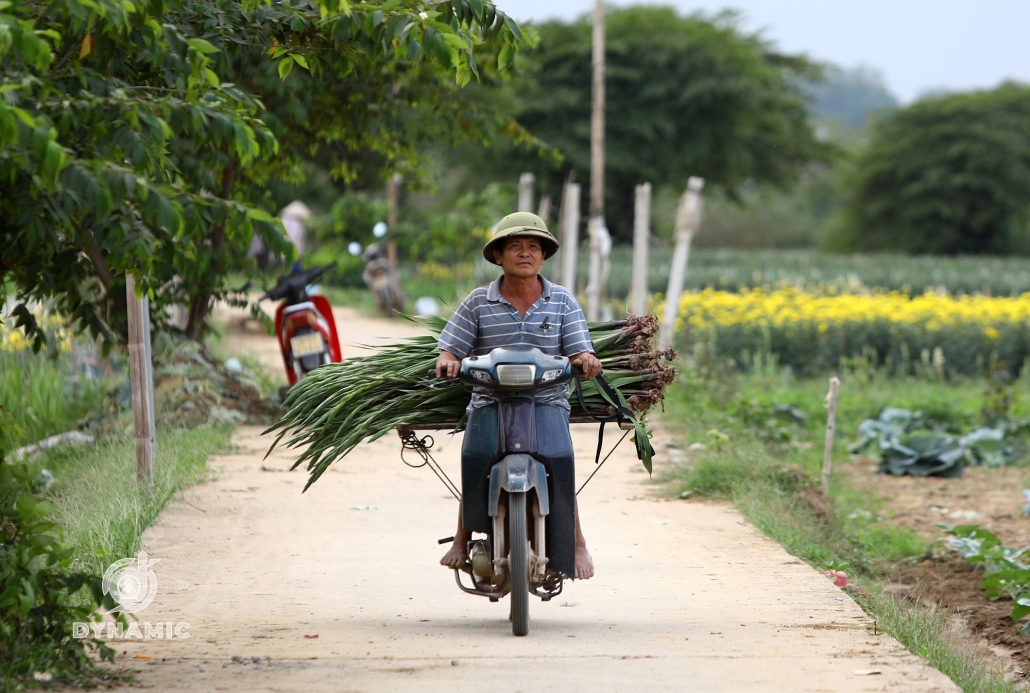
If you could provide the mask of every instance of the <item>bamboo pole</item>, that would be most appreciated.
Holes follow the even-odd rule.
[[[687,189],[681,197],[676,216],[676,241],[665,304],[665,310],[659,333],[659,348],[664,349],[670,348],[673,341],[675,321],[677,316],[679,299],[682,292],[688,264],[692,236],[700,224],[702,212],[701,192],[704,186],[704,178],[689,177]]]
[[[828,409],[828,418],[826,430],[826,439],[822,475],[822,493],[826,498],[829,494],[829,484],[832,462],[832,451],[835,434],[835,423],[837,399],[840,382],[837,377],[831,377],[829,381],[829,391],[826,398]]]
[[[533,191],[535,179],[533,173],[521,173],[518,184],[518,194],[517,211],[522,212],[532,212],[533,202]]]
[[[587,292],[587,320],[596,321],[600,318],[600,307],[602,260],[602,244],[600,228],[604,226],[604,161],[605,93],[604,84],[605,62],[605,10],[603,0],[595,0],[593,23],[592,50],[592,96],[590,200],[588,230],[590,241],[590,256]]]
[[[648,290],[647,280],[650,227],[651,193],[651,183],[645,183],[636,187],[635,192],[635,203],[634,238],[630,311],[636,315],[645,315]]]
[[[156,449],[152,359],[150,343],[149,300],[147,296],[137,299],[135,279],[131,274],[126,274],[126,286],[128,317],[128,344],[133,402],[137,474],[138,481],[147,488],[152,487],[154,482],[154,460]]]
[[[580,185],[572,182],[566,183],[563,197],[562,262],[561,284],[574,294],[576,290],[576,267],[579,239],[580,213]]]

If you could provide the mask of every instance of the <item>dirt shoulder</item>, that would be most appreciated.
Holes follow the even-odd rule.
[[[117,648],[130,658],[143,653],[137,686],[163,690],[351,690],[355,691],[560,690],[583,684],[599,690],[794,691],[954,691],[957,687],[874,627],[847,594],[755,530],[728,504],[661,499],[625,444],[579,498],[584,525],[597,568],[595,579],[566,584],[564,593],[549,603],[531,602],[530,635],[511,637],[505,599],[499,605],[457,591],[452,573],[436,565],[443,550],[435,541],[452,533],[457,504],[428,470],[404,467],[394,436],[363,446],[337,464],[303,495],[304,471],[287,472],[296,454],[283,449],[262,460],[269,442],[256,427],[243,427],[236,433],[237,452],[210,461],[217,477],[186,492],[144,536],[143,547],[157,559],[158,596],[140,620],[189,623],[190,638],[120,642]],[[380,333],[409,329],[342,311],[336,316],[346,342],[371,344]],[[582,478],[591,471],[597,429],[578,425],[573,436]],[[437,435],[437,458],[456,479],[461,438]]]
[[[956,479],[900,477],[876,473],[876,460],[856,459],[843,466],[850,486],[871,498],[882,499],[882,522],[912,530],[928,543],[946,537],[936,523],[977,524],[996,534],[1007,547],[1030,548],[1030,524],[1020,509],[1025,502],[1022,492],[1030,483],[1030,473],[1025,467],[973,467],[965,469],[962,477]],[[931,607],[942,608],[955,617],[970,634],[983,640],[983,647],[1001,660],[1012,680],[1027,681],[1030,670],[1030,653],[1027,649],[1028,638],[1018,633],[1019,626],[1011,619],[1011,599],[989,599],[980,586],[984,577],[982,567],[970,566],[938,544],[932,554],[937,560],[927,560],[915,565],[901,566],[891,577],[895,593],[912,597]]]

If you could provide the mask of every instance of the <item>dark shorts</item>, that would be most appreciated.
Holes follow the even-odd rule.
[[[547,518],[546,542],[550,568],[567,576],[574,576],[575,554],[575,477],[573,448],[569,430],[569,412],[564,408],[537,404],[535,408],[538,453],[535,457],[547,467],[550,504],[550,512]],[[498,450],[498,427],[497,404],[493,404],[470,411],[462,448],[462,525],[469,531],[488,533],[493,528],[487,507],[490,470],[501,456]]]

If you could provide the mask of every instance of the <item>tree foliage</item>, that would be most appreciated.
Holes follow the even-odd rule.
[[[704,176],[709,183],[733,195],[749,179],[782,187],[792,183],[803,165],[826,156],[829,149],[817,141],[810,126],[802,82],[819,77],[820,67],[804,58],[780,53],[759,36],[743,33],[734,14],[682,16],[669,7],[636,7],[609,10],[606,16],[606,209],[610,228],[623,234],[631,230],[633,187],[642,182],[683,187],[690,175]],[[519,54],[519,73],[503,98],[522,126],[562,154],[560,164],[527,149],[497,148],[475,159],[476,175],[486,171],[513,181],[521,171],[533,171],[547,192],[558,193],[562,182],[573,170],[582,183],[590,170],[591,86],[591,22],[588,16],[572,22],[553,21],[534,27],[540,39],[536,49]]]
[[[872,251],[889,250],[921,253],[972,254],[1030,252],[1030,87],[1008,84],[995,90],[930,98],[898,111],[874,129],[872,144],[857,162],[846,223],[836,235],[835,248]]]
[[[0,280],[16,283],[15,322],[43,341],[24,302],[51,298],[79,326],[113,341],[124,318],[124,275],[130,272],[153,298],[159,323],[169,303],[189,306],[188,335],[202,335],[213,299],[233,299],[226,277],[256,232],[276,251],[291,252],[279,225],[260,205],[269,176],[296,176],[305,156],[325,145],[325,156],[344,178],[361,170],[354,160],[371,153],[396,168],[415,156],[422,140],[491,124],[485,111],[467,123],[440,125],[433,119],[462,101],[454,98],[455,86],[506,67],[525,38],[516,24],[487,1],[453,0],[416,7],[393,2],[307,1],[292,3],[232,2],[225,0],[1,0],[0,5],[0,205]],[[499,67],[487,69],[475,60],[484,47]],[[282,85],[304,70],[310,76],[297,81],[303,93]]]
[[[46,672],[57,680],[77,680],[83,683],[98,683],[113,676],[97,668],[91,652],[100,659],[114,661],[114,650],[95,637],[74,638],[71,625],[76,622],[89,624],[98,617],[95,612],[100,606],[110,611],[116,606],[113,596],[103,593],[101,577],[84,572],[77,566],[73,553],[63,542],[63,529],[49,519],[54,507],[38,497],[40,478],[28,462],[4,459],[18,428],[9,412],[0,405],[0,681],[15,691],[36,672]],[[118,623],[125,625],[125,615],[117,614]]]

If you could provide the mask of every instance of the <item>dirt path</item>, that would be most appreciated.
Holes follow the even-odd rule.
[[[452,533],[457,505],[428,470],[404,467],[393,436],[358,449],[301,496],[305,472],[286,472],[295,457],[283,449],[262,461],[268,442],[255,427],[243,427],[234,438],[239,451],[210,461],[218,477],[187,492],[144,536],[143,547],[157,559],[158,596],[140,620],[189,622],[189,640],[152,639],[118,644],[130,657],[143,653],[137,685],[158,690],[353,691],[559,691],[583,687],[604,691],[955,691],[956,686],[873,627],[858,606],[831,582],[763,537],[731,507],[715,503],[658,499],[627,445],[618,452],[580,497],[582,517],[598,571],[594,580],[566,584],[565,593],[548,604],[532,599],[529,637],[511,637],[505,599],[499,604],[458,592],[451,573],[436,565],[443,550],[435,541]],[[348,343],[371,343],[380,333],[398,337],[410,327],[340,311],[336,319]],[[597,430],[577,425],[574,438],[581,469],[589,471]],[[460,440],[438,435],[439,458],[450,474],[457,476]]]

